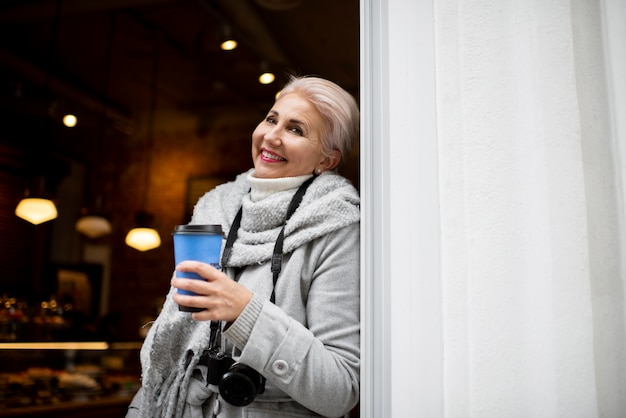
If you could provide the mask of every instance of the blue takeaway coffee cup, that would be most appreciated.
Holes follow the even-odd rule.
[[[185,260],[191,260],[203,262],[211,265],[219,269],[220,255],[223,237],[223,233],[220,225],[178,225],[173,232],[175,264],[178,264]],[[176,271],[176,277],[206,280],[195,273],[189,272],[180,272]],[[201,308],[196,308],[183,306],[179,305],[179,310],[186,312],[198,312],[204,310]],[[197,295],[192,292],[178,289],[178,293],[189,295]]]

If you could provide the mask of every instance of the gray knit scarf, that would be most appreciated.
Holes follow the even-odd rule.
[[[177,306],[172,300],[174,289],[170,289],[163,310],[149,331],[141,351],[143,397],[140,413],[142,417],[181,417],[187,398],[189,381],[204,349],[208,347],[210,321],[193,321],[188,314],[180,313]],[[250,185],[246,178],[248,173],[241,174],[232,182],[221,185],[204,195],[195,206],[191,224],[221,224],[226,235],[239,208],[243,206],[243,215],[240,228],[227,267],[240,267],[266,261],[271,258],[275,241],[283,224],[289,202],[295,193],[295,189],[275,193],[257,202],[253,202],[249,195]],[[358,193],[348,180],[336,174],[328,172],[318,176],[309,187],[299,207],[285,226],[284,253],[288,253],[315,239],[359,221],[360,214]]]

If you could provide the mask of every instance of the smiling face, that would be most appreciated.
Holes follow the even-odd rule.
[[[340,157],[339,151],[334,151],[331,157],[326,156],[322,153],[321,140],[321,127],[324,122],[321,115],[310,102],[297,93],[290,93],[278,99],[263,121],[261,121],[252,134],[252,156],[255,169],[255,176],[259,178],[269,178],[290,177],[311,174],[318,169],[325,171],[333,168],[338,164]]]

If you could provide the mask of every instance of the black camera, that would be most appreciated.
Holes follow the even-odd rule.
[[[248,405],[254,400],[257,394],[262,394],[265,389],[265,378],[252,368],[244,364],[237,362],[231,357],[220,352],[214,349],[204,351],[200,363],[207,366],[208,370],[207,379],[207,384],[219,387],[219,392],[223,399],[232,405],[240,407]]]

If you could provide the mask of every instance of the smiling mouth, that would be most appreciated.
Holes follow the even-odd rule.
[[[286,161],[286,159],[276,154],[268,152],[269,151],[263,150],[262,149],[261,155],[262,159],[268,161]]]

